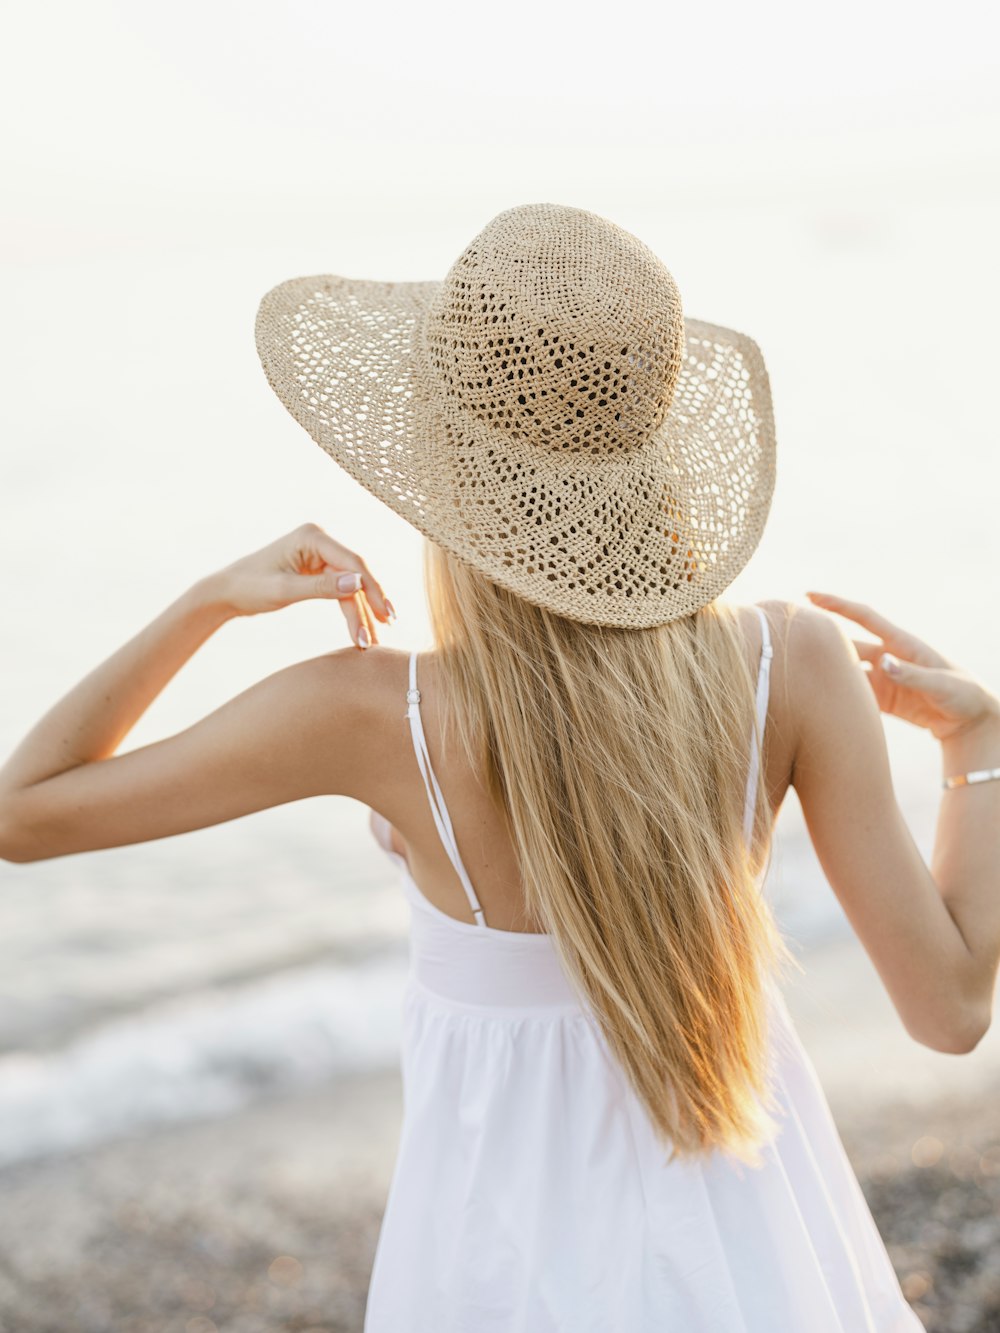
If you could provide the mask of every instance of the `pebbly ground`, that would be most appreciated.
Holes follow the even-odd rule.
[[[6,1333],[344,1333],[361,1333],[366,1289],[398,1131],[400,1092],[397,1074],[357,1078],[338,1086],[254,1107],[224,1120],[206,1121],[94,1148],[77,1155],[21,1164],[0,1173],[0,1328]],[[908,1299],[931,1333],[996,1333],[1000,1325],[1000,1088],[974,1104],[948,1097],[917,1107],[898,1103],[855,1114],[834,1106],[838,1126]]]

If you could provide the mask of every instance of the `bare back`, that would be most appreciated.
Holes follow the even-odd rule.
[[[495,929],[536,932],[543,927],[526,915],[523,888],[514,847],[477,774],[460,753],[444,754],[441,742],[440,697],[437,654],[426,653],[419,656],[421,711],[431,764],[441,786],[452,821],[460,854],[490,923]],[[386,779],[370,802],[390,823],[391,848],[405,858],[415,883],[435,907],[460,921],[474,921],[467,896],[437,832],[406,725],[402,719],[406,685],[407,654],[387,650],[394,659],[383,666],[381,673],[392,700],[385,705],[391,724],[380,739],[386,750],[380,768]],[[794,755],[794,731],[787,716],[784,644],[777,638],[776,627],[784,622],[780,602],[761,602],[760,607],[768,616],[774,649],[765,737],[763,778],[775,815],[788,789]],[[762,633],[759,617],[753,606],[735,607],[746,634],[747,663],[755,676],[760,657]]]
[[[938,1050],[965,1050],[969,1007],[961,982],[968,954],[896,801],[881,714],[853,644],[839,623],[817,609],[772,599],[757,604],[767,617],[773,649],[764,738],[762,780],[775,818],[793,785],[820,865],[911,1037]],[[414,883],[436,909],[464,923],[473,920],[468,898],[438,834],[404,717],[408,654],[376,647],[371,675],[375,726],[372,747],[360,765],[353,794],[386,819],[392,849],[404,858]],[[420,654],[421,706],[429,756],[449,809],[459,852],[488,920],[496,930],[538,932],[542,927],[525,916],[523,889],[514,849],[479,779],[460,755],[442,753],[436,656]],[[761,653],[762,634],[756,606],[734,607],[746,633],[747,664],[753,668]]]

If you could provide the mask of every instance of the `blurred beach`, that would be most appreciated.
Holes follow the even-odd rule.
[[[269,1092],[235,1112],[119,1135],[92,1148],[34,1159],[0,1170],[4,1207],[0,1216],[0,1328],[18,1333],[272,1333],[361,1333],[368,1282],[400,1128],[401,1086],[395,1070],[340,1075],[299,1091]],[[810,972],[786,990],[789,1008],[829,1096],[832,1112],[908,1299],[930,1333],[995,1333],[1000,1316],[1000,1079],[995,1042],[965,1057],[938,1055],[908,1042],[865,956],[848,940],[809,951]]]
[[[793,115],[765,99],[752,120],[718,94],[715,119],[663,146],[653,132],[618,145],[605,172],[571,144],[557,164],[498,147],[459,174],[449,142],[430,139],[417,154],[385,107],[365,129],[298,128],[295,96],[317,96],[317,68],[260,111],[254,58],[269,55],[270,27],[260,18],[211,39],[233,45],[233,87],[208,76],[203,46],[102,0],[97,30],[115,35],[109,56],[67,6],[59,41],[33,31],[61,78],[79,78],[72,26],[95,64],[80,130],[64,102],[37,161],[30,129],[2,151],[7,242],[0,261],[8,317],[0,328],[9,386],[0,400],[3,614],[0,618],[0,752],[4,757],[55,700],[199,577],[310,519],[364,555],[400,614],[379,638],[402,649],[431,647],[421,576],[422,538],[332,464],[275,401],[257,361],[252,326],[259,296],[287,276],[328,271],[388,280],[438,278],[487,219],[510,204],[551,197],[611,216],[647,242],[675,275],[687,315],[747,331],[760,344],[771,378],[778,443],[776,491],[764,540],[725,598],[803,603],[810,587],[867,602],[1000,690],[995,521],[1000,482],[992,406],[1000,187],[995,100],[974,105],[975,83],[897,93],[900,99]],[[407,969],[407,903],[358,803],[317,799],[160,842],[0,870],[0,1333],[344,1333],[361,1329],[365,1287],[400,1128],[399,1009]],[[805,972],[788,983],[788,1002],[912,1305],[933,1333],[996,1333],[1000,1315],[1000,1028],[967,1057],[933,1053],[910,1040],[822,874],[792,790],[780,815],[765,892]],[[182,729],[264,675],[348,642],[340,609],[319,602],[225,626],[180,673],[124,742],[128,750]],[[898,801],[919,849],[930,860],[941,780],[938,748],[928,735],[890,718],[884,723]],[[128,92],[137,128],[120,124],[118,93]],[[337,161],[335,181],[310,173],[325,160]],[[452,131],[480,148],[474,120]]]

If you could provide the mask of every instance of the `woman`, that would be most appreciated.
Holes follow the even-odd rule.
[[[411,905],[411,971],[404,1004],[404,1126],[369,1290],[366,1332],[572,1333],[853,1333],[917,1328],[775,982],[788,957],[760,891],[775,815],[793,783],[823,867],[912,1037],[940,1051],[971,1051],[989,1024],[1000,934],[1000,699],[933,649],[865,606],[816,593],[812,601],[869,629],[880,642],[854,641],[823,611],[772,601],[740,608],[720,599],[759,541],[773,490],[774,435],[767,376],[756,344],[734,331],[684,318],[671,274],[636,238],[589,212],[538,204],[503,212],[466,248],[442,283],[391,284],[308,277],[279,285],[261,303],[256,339],[268,378],[286,406],[333,458],[424,533],[435,651],[406,655],[376,642],[393,608],[364,559],[312,524],[200,581],[44,716],[0,773],[0,855],[20,862],[168,836],[322,793],[364,801]],[[179,735],[119,756],[121,740],[185,660],[228,618],[275,610],[305,597],[339,598],[355,645],[277,672]],[[894,801],[879,709],[927,728],[940,742],[946,779],[931,874]]]

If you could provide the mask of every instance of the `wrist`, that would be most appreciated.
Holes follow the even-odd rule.
[[[1000,766],[1000,701],[993,699],[989,707],[972,722],[959,731],[941,741],[942,777],[947,778],[972,770]]]
[[[236,616],[237,612],[228,600],[223,586],[216,575],[209,575],[192,584],[179,599],[187,614],[200,621],[210,632]]]

